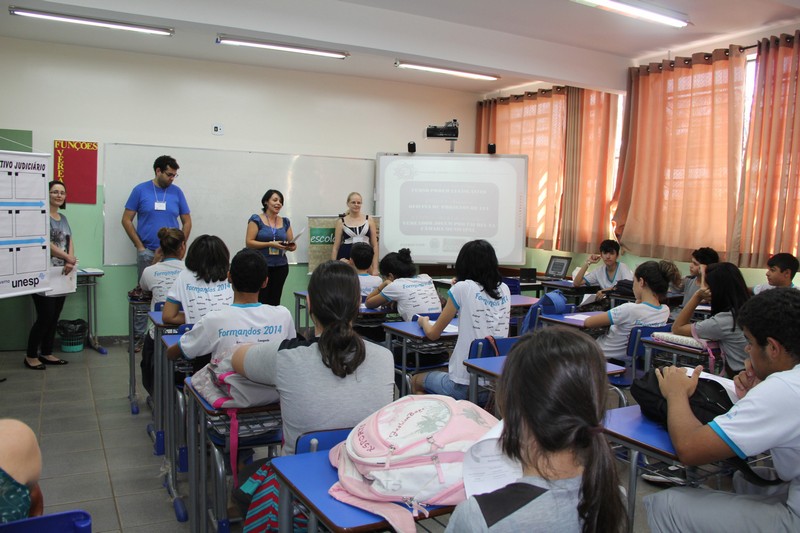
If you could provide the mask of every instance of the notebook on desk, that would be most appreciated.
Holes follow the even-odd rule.
[[[572,258],[567,256],[551,256],[544,276],[540,279],[543,281],[549,281],[562,280],[566,278],[567,274]]]

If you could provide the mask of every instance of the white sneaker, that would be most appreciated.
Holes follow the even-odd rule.
[[[642,479],[652,483],[661,484],[668,484],[676,486],[685,486],[686,482],[684,477],[680,477],[686,469],[682,466],[673,465],[659,470],[655,472],[647,473],[641,475]]]

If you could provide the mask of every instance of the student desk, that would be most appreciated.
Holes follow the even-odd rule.
[[[295,327],[298,331],[302,328],[307,328],[312,327],[307,303],[308,291],[294,291],[295,303]],[[358,321],[372,322],[379,319],[381,324],[386,321],[385,318],[394,312],[385,308],[379,308],[371,309],[361,305],[359,309]],[[299,319],[302,316],[304,320]],[[301,311],[305,312],[301,315]]]
[[[672,354],[672,365],[676,364],[678,356],[684,356],[695,360],[699,363],[703,363],[706,371],[713,373],[714,369],[710,368],[709,353],[703,349],[660,341],[650,337],[645,337],[641,339],[644,348],[644,369],[647,370],[651,368],[653,352],[662,352]],[[634,354],[632,363],[636,365],[636,355]]]
[[[579,298],[586,294],[595,293],[600,289],[596,286],[589,286],[585,285],[578,287],[574,287],[572,280],[547,280],[540,282],[545,293],[555,290],[560,290],[568,300],[572,299],[575,304],[579,303]]]
[[[216,409],[204,399],[192,385],[190,376],[184,379],[184,393],[187,409],[187,431],[189,494],[191,516],[189,521],[192,533],[208,531],[208,523],[210,519],[216,522],[215,531],[230,531],[230,525],[227,516],[227,502],[226,477],[224,460],[216,446],[209,446],[209,427],[215,434],[224,438],[229,447],[231,426],[229,417],[224,409]],[[280,442],[282,422],[279,404],[237,409],[239,445],[240,450],[244,446],[263,446]],[[213,480],[213,510],[210,515],[207,511],[208,459],[212,454],[214,459],[212,472]],[[252,444],[253,439],[261,439],[260,443]],[[269,436],[269,442],[262,441]]]
[[[520,290],[523,292],[535,292],[536,296],[539,297],[543,288],[543,283],[539,281],[533,282],[527,281],[525,282],[520,282]],[[452,285],[452,278],[432,278],[435,286],[439,289],[449,290]],[[519,279],[518,277],[512,276],[505,276],[514,279]]]
[[[470,376],[469,391],[469,401],[477,404],[477,397],[478,381],[480,377],[494,381],[501,376],[507,356],[491,356],[488,357],[468,359],[463,362]],[[606,363],[606,369],[607,375],[613,375],[622,374],[626,371],[625,367],[610,363]]]
[[[129,342],[128,346],[129,364],[129,394],[128,398],[130,402],[131,414],[135,415],[139,414],[138,396],[136,390],[136,383],[135,360],[136,360],[134,323],[137,316],[144,316],[149,311],[151,302],[149,301],[133,300],[128,297],[128,323],[129,329],[128,338]]]
[[[173,500],[173,504],[178,521],[184,522],[187,518],[186,509],[182,499],[176,489],[177,475],[179,462],[176,453],[178,448],[179,422],[182,426],[184,421],[179,419],[176,415],[175,394],[175,377],[174,362],[169,360],[166,356],[166,349],[178,343],[182,335],[176,334],[162,334],[161,339],[161,344],[162,388],[164,403],[164,425],[166,429],[164,443],[164,465],[162,469],[165,475],[164,484]],[[185,447],[179,454],[185,457],[186,452]],[[158,360],[154,363],[159,364]]]
[[[602,311],[593,311],[590,312],[562,314],[542,314],[539,318],[543,324],[567,326],[578,328],[584,328],[584,319],[577,319],[573,317],[576,315],[592,316],[605,313]]]
[[[390,526],[382,517],[338,501],[328,494],[330,487],[338,481],[337,470],[329,463],[329,450],[274,458],[271,464],[280,483],[279,494],[279,532],[284,533],[291,533],[293,529],[292,524],[292,505],[283,505],[294,497],[305,505],[327,529],[333,532],[354,532],[391,530]],[[429,508],[430,517],[451,513],[454,506],[438,506]]]
[[[630,302],[635,302],[636,300],[635,296],[631,295],[624,295],[609,293],[608,297],[610,301],[610,306],[615,307],[623,303]],[[669,292],[667,294],[665,303],[670,307],[673,308],[680,305],[683,299],[683,293]]]
[[[458,333],[442,333],[441,337],[437,341],[433,341],[427,338],[416,320],[408,322],[385,322],[383,326],[386,336],[385,346],[391,351],[393,343],[396,337],[401,344],[402,348],[402,368],[404,372],[407,368],[407,357],[410,346],[413,350],[429,351],[433,349],[443,350],[453,346],[458,338]],[[406,380],[402,378],[401,383],[400,397],[404,396],[407,393],[406,388]],[[451,325],[458,326],[458,318],[454,318],[450,323]]]
[[[88,337],[89,345],[99,353],[105,355],[109,352],[101,346],[97,337],[97,320],[96,311],[97,307],[96,292],[95,291],[98,279],[104,275],[104,271],[94,268],[78,269],[77,276],[77,286],[81,286],[86,287],[88,328]]]
[[[148,432],[154,440],[154,455],[164,455],[164,430],[165,418],[168,414],[168,403],[174,403],[169,399],[174,397],[169,387],[165,387],[169,367],[163,348],[162,336],[166,334],[175,333],[178,325],[163,323],[161,311],[150,311],[147,316],[154,326],[154,357],[153,406],[154,421],[152,427],[148,427]]]

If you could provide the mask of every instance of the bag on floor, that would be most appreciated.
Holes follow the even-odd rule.
[[[271,465],[266,463],[252,475],[248,479],[240,488],[243,492],[253,495],[244,522],[243,533],[258,533],[270,531],[278,531],[278,508],[279,502],[278,498],[279,484]],[[296,507],[293,511],[293,532],[307,531],[308,518],[302,510]]]
[[[694,394],[688,399],[690,407],[697,420],[706,425],[719,415],[727,413],[734,405],[728,393],[722,384],[714,380],[700,377]],[[655,369],[650,369],[643,377],[633,380],[630,390],[631,394],[639,405],[644,416],[666,427],[668,418],[668,408],[667,401],[661,393]],[[745,460],[739,457],[733,457],[727,461],[741,471],[746,480],[758,486],[766,486],[780,484],[783,480],[766,480],[754,472]]]
[[[332,449],[329,456],[332,464],[338,468],[338,481],[328,492],[336,499],[384,517],[396,531],[403,533],[416,531],[413,518],[421,511],[427,517],[426,505],[456,505],[466,499],[463,480],[463,458],[468,448],[498,422],[496,418],[471,402],[438,395],[409,395],[380,409],[355,426],[345,441]],[[405,503],[406,508],[391,502]]]
[[[567,308],[567,302],[566,298],[560,290],[554,290],[549,292],[544,293],[538,301],[530,307],[519,329],[519,335],[523,335],[534,328],[539,314],[562,314],[566,312]]]

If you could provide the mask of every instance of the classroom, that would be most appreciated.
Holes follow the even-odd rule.
[[[406,152],[412,140],[418,153],[472,154],[483,137],[476,118],[477,102],[563,86],[591,89],[625,96],[628,68],[734,45],[750,46],[771,35],[794,34],[800,26],[800,6],[790,0],[742,1],[740,13],[719,13],[714,1],[662,0],[659,5],[690,14],[695,24],[681,37],[678,30],[651,30],[652,42],[644,45],[649,30],[571,1],[441,2],[436,9],[419,0],[401,7],[388,0],[284,0],[260,4],[235,0],[222,7],[212,0],[189,2],[103,2],[99,0],[19,0],[18,7],[175,28],[173,37],[143,36],[41,21],[0,13],[0,62],[4,73],[0,95],[0,150],[53,153],[54,141],[65,139],[97,143],[96,204],[71,204],[67,210],[81,266],[102,268],[104,275],[97,284],[97,334],[108,346],[126,344],[129,326],[125,294],[137,284],[134,251],[117,219],[109,223],[109,189],[123,191],[152,178],[152,160],[171,149],[225,153],[233,162],[239,153],[261,153],[372,162],[378,153]],[[258,199],[273,183],[246,178],[252,205],[214,204],[215,189],[191,190],[192,162],[180,158],[181,174],[177,183],[186,193],[190,206],[214,206],[218,211],[205,219],[240,232],[240,241],[227,242],[232,255],[243,246],[248,216],[259,211]],[[4,321],[0,352],[23,351],[34,312],[29,297],[0,299],[0,314]],[[349,58],[336,60],[217,45],[214,41],[221,33],[349,52]],[[414,59],[419,63],[500,75],[497,81],[483,82],[395,68],[394,61]],[[525,248],[525,266],[544,270],[551,254],[572,256],[572,266],[583,264],[591,253],[557,249],[551,240]],[[294,310],[293,292],[307,289],[309,269],[305,262],[291,263],[281,303]],[[113,146],[134,146],[140,154],[154,149],[124,176],[111,171]],[[460,129],[457,143],[425,136],[425,126],[444,124],[457,117]],[[301,187],[285,191],[284,213],[298,230],[307,223],[292,217],[308,192]],[[329,210],[314,215],[334,215],[344,210],[348,190],[340,189],[317,204]],[[63,318],[86,317],[86,301],[80,294],[66,300]],[[108,240],[128,246],[130,259],[108,261]],[[764,283],[764,265],[741,269],[748,286]],[[657,255],[628,253],[619,259],[631,268]],[[221,188],[236,188],[237,174],[220,175]],[[573,20],[579,37],[557,35]],[[365,213],[373,213],[371,190],[364,192]],[[685,276],[689,268],[689,256],[675,261]],[[687,243],[690,249],[706,243]]]

